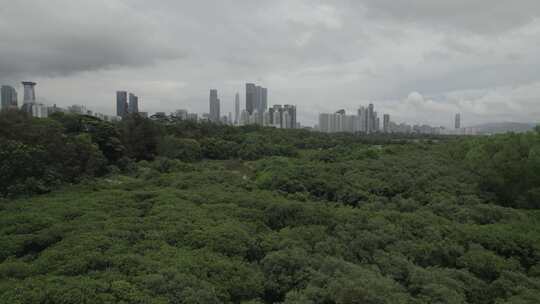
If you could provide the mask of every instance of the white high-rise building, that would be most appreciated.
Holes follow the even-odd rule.
[[[282,115],[283,117],[283,128],[288,129],[292,128],[292,122],[291,117],[288,111],[284,111]]]
[[[247,110],[243,110],[241,113],[239,124],[241,126],[246,125],[250,123],[250,115],[248,111]]]
[[[281,128],[282,126],[282,112],[278,110],[274,110],[272,113],[273,116],[272,121],[273,122],[272,125],[277,128]]]
[[[271,119],[270,115],[272,115],[267,111],[263,113],[263,120],[262,125],[265,126],[270,126],[271,124]]]
[[[31,113],[33,117],[40,118],[44,118],[48,117],[48,108],[44,104],[38,103],[35,103],[31,104]]]

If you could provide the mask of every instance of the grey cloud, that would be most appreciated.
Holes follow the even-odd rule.
[[[450,29],[461,30],[484,34],[497,34],[520,27],[529,23],[540,16],[540,2],[536,0],[517,0],[513,1],[499,0],[462,0],[442,1],[420,0],[397,1],[393,0],[366,0],[362,1],[350,1],[366,8],[368,16],[380,18],[389,18],[393,20],[409,22],[444,30]]]
[[[170,44],[165,32],[161,30],[141,13],[123,5],[121,1],[115,0],[108,1],[102,0],[85,2],[77,1],[42,1],[19,0],[1,4],[0,14],[1,25],[0,30],[0,69],[4,77],[12,75],[52,76],[68,74],[81,71],[89,71],[118,66],[140,66],[154,63],[159,60],[172,59],[187,56],[185,51]]]
[[[472,112],[469,117],[484,119],[480,111],[497,118],[506,108],[498,104],[527,104],[538,110],[540,106],[529,103],[536,97],[521,90],[499,90],[507,85],[524,86],[540,82],[540,19],[540,3],[536,0],[507,1],[485,0],[413,0],[409,1],[381,0],[284,0],[264,1],[242,0],[155,0],[0,0],[0,80],[11,83],[18,82],[24,77],[38,81],[38,95],[61,105],[85,102],[90,108],[114,110],[114,90],[121,88],[136,92],[141,98],[141,107],[148,111],[171,111],[182,107],[199,112],[207,111],[207,94],[210,87],[218,88],[225,113],[231,109],[234,92],[242,92],[245,81],[256,81],[269,87],[270,103],[286,103],[297,104],[301,121],[308,124],[316,123],[317,113],[343,108],[352,109],[369,100],[379,106],[381,112],[388,111],[396,117],[418,121],[422,119],[443,123],[450,121],[454,111]],[[410,92],[421,92],[423,99],[410,100]],[[62,90],[67,86],[78,92],[75,98]],[[493,91],[500,95],[489,112],[485,108],[493,102]],[[523,120],[535,118],[531,115],[515,116]],[[482,92],[472,96],[469,91]],[[540,94],[535,86],[533,92]]]

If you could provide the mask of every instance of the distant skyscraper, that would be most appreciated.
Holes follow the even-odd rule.
[[[461,127],[461,114],[459,113],[458,112],[455,116],[455,129],[460,129]]]
[[[235,98],[235,115],[234,122],[237,126],[239,124],[240,116],[240,98],[239,93],[236,93]]]
[[[368,122],[367,124],[368,118],[367,120],[368,115],[368,111],[367,110],[364,106],[360,106],[359,110],[358,108],[359,126],[358,131],[361,132],[367,133],[367,128]]]
[[[319,115],[319,131],[327,133],[329,133],[331,132],[330,123],[331,118],[330,116],[334,114],[322,113],[320,114]]]
[[[34,82],[22,82],[22,83],[24,87],[24,103],[34,103],[36,102],[35,87],[36,83]]]
[[[12,87],[7,85],[3,85],[1,88],[1,109],[17,108],[18,104],[17,91]]]
[[[210,108],[209,119],[214,122],[220,122],[221,118],[220,113],[220,101],[218,97],[218,92],[215,88],[210,90],[210,95],[209,102]]]
[[[24,91],[23,104],[21,108],[24,112],[34,115],[33,110],[34,112],[34,107],[36,103],[36,99],[35,88],[36,83],[35,82],[31,82],[25,81],[26,82],[22,82],[22,83],[24,87]]]
[[[258,111],[259,112],[261,112],[262,91],[262,87],[260,86],[256,86],[255,95],[254,105],[254,109]]]
[[[375,131],[375,116],[374,105],[370,103],[368,107],[367,120],[367,133],[371,133]]]
[[[261,113],[267,112],[268,108],[268,92],[267,88],[261,87],[256,85],[252,83],[246,83],[246,109],[250,115],[256,110]]]
[[[383,132],[386,133],[390,133],[390,115],[388,114],[384,114],[383,117]]]
[[[255,101],[256,103],[256,98],[257,92],[256,94],[257,89],[254,83],[247,83],[246,86],[246,95],[245,104],[246,102],[245,109],[251,116],[256,108]]]
[[[125,117],[129,114],[128,107],[127,92],[125,91],[117,91],[116,94],[116,110],[117,116],[121,117]]]
[[[138,103],[138,96],[135,95],[131,93],[130,92],[129,96],[128,113],[133,114],[133,113],[137,113],[139,112]]]
[[[288,129],[292,128],[291,118],[289,113],[288,111],[284,111],[283,114],[283,128]]]
[[[267,88],[261,87],[260,89],[261,91],[259,103],[259,111],[262,112],[266,112],[268,108],[267,99],[267,95],[268,93]]]
[[[288,118],[290,121],[291,122],[286,122],[288,123],[287,125],[284,117],[283,119],[283,125],[285,125],[284,128],[296,128],[297,122],[297,113],[296,106],[292,105],[284,105],[283,110],[284,112],[288,112]]]

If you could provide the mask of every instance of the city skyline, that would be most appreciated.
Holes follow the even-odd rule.
[[[42,103],[36,98],[35,87],[38,83],[30,81],[23,81],[24,97],[20,110],[28,113],[34,117],[45,118],[56,112],[73,113],[93,116],[100,119],[113,122],[121,119],[127,115],[136,113],[145,118],[172,120],[210,121],[232,126],[257,125],[285,129],[306,128],[326,133],[381,133],[463,135],[485,135],[504,132],[523,132],[531,129],[537,124],[531,123],[499,122],[476,125],[462,126],[461,113],[456,113],[454,117],[454,126],[449,128],[442,126],[432,126],[428,124],[409,124],[405,122],[397,123],[390,119],[390,114],[382,113],[383,121],[372,102],[367,106],[361,106],[350,116],[344,108],[332,113],[319,113],[318,123],[312,127],[300,124],[297,119],[297,110],[296,105],[281,105],[277,104],[267,107],[267,95],[263,100],[261,92],[263,88],[266,96],[267,89],[246,82],[246,98],[249,98],[249,92],[256,88],[258,97],[256,101],[257,107],[251,115],[245,108],[241,111],[239,93],[235,94],[234,105],[235,117],[231,111],[226,115],[220,116],[221,104],[217,89],[210,89],[210,96],[209,113],[193,113],[186,109],[178,109],[172,112],[156,112],[152,114],[145,112],[139,111],[139,97],[131,92],[123,91],[116,91],[116,107],[117,115],[109,115],[87,109],[86,105],[78,104],[73,104],[67,107],[62,107],[55,104],[50,105]],[[18,109],[18,93],[12,86],[2,85],[0,109]]]
[[[432,123],[422,116],[428,117],[426,113],[415,113],[416,119],[408,119],[389,107],[389,109],[384,109],[385,113],[389,113],[401,123],[414,124],[420,125],[424,124],[442,126],[448,128],[455,128],[456,124],[456,115],[460,114],[460,125],[468,127],[488,123],[508,122],[535,123],[538,121],[522,121],[509,119],[490,120],[475,122],[470,119],[473,115],[469,116],[468,123],[461,125],[461,118],[464,113],[447,113],[445,119],[440,123]],[[74,101],[70,98],[71,103],[63,103],[41,96],[36,98],[37,103],[48,105],[55,105],[67,108],[75,104],[85,104],[81,102]],[[223,102],[219,97],[220,105],[220,116],[230,113],[234,116],[236,112],[235,104],[237,91],[233,95],[233,103]],[[116,115],[118,112],[118,107],[115,103],[113,107],[108,106],[102,107],[92,104],[86,105],[95,108],[97,112],[110,113],[107,115]],[[174,104],[170,107],[157,111],[150,110],[144,113],[156,113],[160,112],[173,113],[178,109],[185,108],[192,108],[185,104]],[[198,115],[210,114],[207,100],[206,105],[200,105],[193,107]],[[126,109],[129,111],[130,98],[135,100],[136,107],[138,112],[138,96],[126,91],[127,102]],[[24,87],[16,88],[19,86],[8,84],[15,82],[10,82],[7,84],[1,82],[0,85],[4,87],[14,88],[19,99],[19,91],[24,92]],[[315,121],[312,120],[302,121],[302,125],[307,126],[314,127],[318,125],[318,115],[325,112],[319,112]],[[420,93],[412,93],[407,98],[407,102],[425,98]],[[246,110],[245,95],[239,95],[240,107],[240,115],[243,108]],[[385,102],[378,103],[375,101],[364,101],[357,104],[374,103],[385,105]],[[348,112],[355,112],[355,105],[344,109]],[[18,100],[19,106],[24,104],[23,100]],[[260,86],[255,87],[264,89],[266,93],[267,89]],[[242,87],[246,85],[252,83],[246,82]],[[383,116],[379,117],[382,123]],[[230,99],[228,96],[223,99]]]
[[[107,119],[114,119],[114,117],[122,117],[131,113],[139,113],[147,118],[152,114],[163,115],[168,113],[173,116],[182,117],[189,114],[191,119],[207,119],[216,122],[224,122],[228,124],[241,125],[253,123],[268,126],[273,126],[272,108],[267,106],[267,89],[250,83],[245,83],[246,99],[251,85],[253,90],[259,90],[258,94],[264,89],[264,110],[259,118],[249,118],[254,115],[247,113],[247,118],[241,118],[247,110],[248,101],[242,108],[239,92],[235,93],[234,103],[230,111],[221,111],[222,103],[217,89],[210,89],[210,106],[207,111],[193,113],[185,109],[151,112],[139,112],[139,96],[127,91],[116,91],[115,114],[105,114],[86,110],[86,105],[75,104],[59,106],[55,103],[45,104],[37,98],[34,89],[36,82],[22,81],[24,95],[21,107],[23,111],[32,112],[32,108],[26,109],[24,104],[36,104],[39,108],[33,110],[43,114],[35,114],[40,117],[46,117],[47,109],[54,112],[59,110],[80,113],[95,113]],[[352,112],[358,111],[358,116],[366,116],[365,122],[366,126],[363,132],[371,133],[377,124],[377,131],[387,132],[394,121],[390,122],[390,114],[384,113],[382,118],[374,111],[372,102],[367,107],[361,106]],[[471,124],[463,126],[461,122],[461,113],[455,113],[450,125],[440,124],[436,128],[458,129],[476,127]],[[2,85],[2,105],[0,109],[4,108],[5,99],[14,95],[15,97],[14,104],[17,105],[18,94],[16,89],[9,85]],[[291,126],[298,127],[301,123],[297,121],[297,111],[295,105],[284,105],[284,109],[294,108],[292,116]],[[393,127],[401,126],[401,130],[406,126],[415,126],[432,127],[425,123],[413,123],[405,121],[399,121],[399,125]],[[312,125],[301,125],[304,127],[313,127],[320,130],[321,126],[321,115],[327,113],[319,113],[317,122]],[[345,115],[346,109],[340,109],[335,113]],[[265,118],[263,114],[268,110],[271,117]],[[213,118],[212,111],[212,103],[217,114]],[[260,106],[262,99],[260,94],[257,101]],[[510,121],[489,122],[492,123],[505,123]],[[73,107],[78,108],[83,110],[73,110]],[[377,121],[369,120],[370,116]],[[268,123],[263,123],[264,119],[268,120]],[[366,111],[363,115],[360,111]],[[178,115],[179,112],[186,113]],[[274,106],[283,107],[277,104]]]
[[[474,1],[483,5],[446,1],[444,5],[435,5],[425,1],[412,1],[406,5],[368,0],[350,1],[275,1],[257,4],[241,0],[233,2],[211,1],[213,10],[208,11],[208,3],[162,1],[158,4],[138,1],[101,0],[85,3],[83,7],[73,1],[59,0],[52,3],[17,1],[6,2],[0,12],[2,41],[0,52],[0,84],[16,86],[20,80],[30,79],[40,83],[40,102],[66,106],[74,102],[91,106],[101,112],[115,113],[110,93],[122,88],[144,97],[145,109],[151,112],[188,108],[200,113],[206,112],[208,88],[219,88],[225,114],[234,111],[230,102],[248,80],[271,88],[272,103],[296,104],[300,110],[298,119],[308,125],[316,124],[318,113],[332,112],[337,107],[352,111],[360,104],[374,103],[401,121],[452,126],[454,120],[447,113],[462,113],[470,124],[495,121],[537,122],[540,112],[540,5],[538,1],[522,0],[517,5],[509,2],[491,6],[487,0]]]

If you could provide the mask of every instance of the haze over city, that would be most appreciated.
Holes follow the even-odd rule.
[[[219,89],[223,113],[232,112],[236,92],[243,92],[246,81],[262,83],[268,88],[268,104],[295,104],[298,109],[298,120],[307,125],[317,124],[318,114],[343,109],[352,111],[371,102],[396,121],[452,126],[455,113],[461,113],[467,125],[499,121],[537,122],[540,112],[540,2],[534,0],[510,1],[450,1],[434,4],[428,1],[339,1],[173,1],[111,0],[79,1],[1,0],[0,5],[0,83],[15,86],[20,92],[23,79],[39,82],[38,100],[61,106],[81,104],[100,112],[113,114],[115,110],[115,91],[120,90],[134,91],[139,95],[145,112],[170,111],[183,108],[196,112],[208,112],[208,90],[214,88]]]

